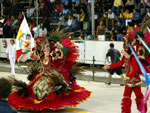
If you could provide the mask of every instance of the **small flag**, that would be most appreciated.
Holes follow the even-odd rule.
[[[16,51],[17,61],[23,61],[23,62],[30,58],[30,53],[32,49],[34,46],[34,40],[31,33],[25,17],[24,15],[24,18],[19,29],[16,40]]]

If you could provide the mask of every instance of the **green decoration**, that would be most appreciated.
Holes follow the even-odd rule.
[[[136,38],[139,34],[140,37],[144,37],[144,35],[142,31],[137,31],[139,32],[135,32],[135,36]]]
[[[61,39],[57,36],[50,36],[52,37],[48,37],[48,41],[51,41],[52,40],[56,42],[59,41],[57,42],[61,42]]]
[[[65,57],[67,57],[67,55],[69,51],[71,48],[64,47],[62,50],[63,50],[64,56]]]

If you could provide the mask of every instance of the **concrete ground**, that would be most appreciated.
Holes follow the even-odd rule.
[[[91,98],[87,99],[89,100],[77,106],[77,108],[66,108],[65,110],[57,111],[49,111],[46,113],[120,113],[121,111],[121,101],[124,88],[123,86],[119,86],[119,84],[113,84],[109,86],[101,82],[95,82],[89,81],[77,80],[78,84],[82,86],[87,88],[88,90],[92,91],[92,94]],[[27,78],[26,80],[27,74],[18,74],[17,72],[16,77],[17,79],[22,80],[26,82],[27,82]],[[135,98],[134,94],[132,94],[132,98],[133,102],[132,107],[132,113],[138,113],[138,111],[136,109],[136,105],[134,100]],[[9,72],[0,71],[0,77],[5,77],[9,76]],[[142,87],[143,93],[145,93],[146,87]],[[30,113],[28,112],[18,112],[21,113]],[[32,112],[35,113],[39,113],[37,112]]]

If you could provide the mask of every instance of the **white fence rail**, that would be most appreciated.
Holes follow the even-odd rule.
[[[113,41],[96,41],[88,40],[90,41],[78,40],[72,40],[77,47],[78,45],[79,53],[80,57],[79,57],[77,62],[81,63],[92,64],[93,64],[93,55],[95,58],[95,64],[104,64],[105,62],[105,57],[107,52],[109,48],[109,44],[112,43],[114,43],[116,49],[121,50],[123,46],[123,42]],[[1,38],[3,39],[0,39],[0,58],[6,58],[6,55],[7,57],[5,50],[6,52],[6,45],[7,47],[10,42],[10,39],[5,38]]]

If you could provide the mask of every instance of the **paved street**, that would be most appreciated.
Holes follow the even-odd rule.
[[[58,111],[54,111],[56,112],[50,111],[46,113],[120,113],[121,111],[120,112],[121,105],[120,105],[122,97],[123,89],[124,87],[119,86],[119,84],[112,84],[111,86],[105,85],[105,84],[101,82],[97,82],[85,81],[78,80],[78,84],[85,87],[89,90],[92,91],[92,97],[85,102],[77,106],[77,108],[67,108],[66,110]],[[27,78],[26,80],[27,75],[25,74],[16,74],[16,78],[17,78],[26,82],[27,82]],[[138,110],[137,112],[136,107],[134,99],[135,99],[134,94],[132,96],[133,101],[132,108],[132,113],[138,113]],[[9,73],[7,72],[0,72],[0,77],[5,77],[9,76]],[[145,92],[146,87],[142,87],[143,92]],[[22,113],[29,113],[27,112],[19,112]]]

